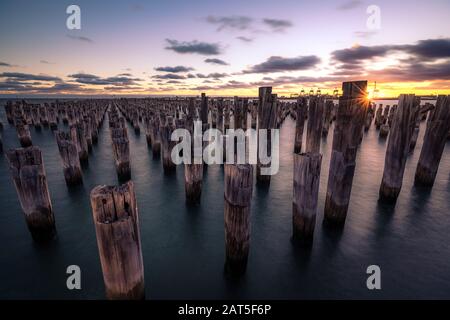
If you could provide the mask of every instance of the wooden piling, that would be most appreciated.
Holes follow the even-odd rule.
[[[245,273],[250,245],[250,224],[251,202],[253,186],[253,170],[250,164],[241,165],[229,164],[225,164],[224,191],[224,210],[225,232],[225,242],[226,254],[225,271],[232,275],[240,275]]]
[[[324,96],[311,96],[309,100],[308,117],[305,153],[294,153],[294,174],[293,211],[293,240],[297,242],[308,244],[312,242],[316,218],[318,192],[320,177],[322,155],[320,153],[320,143],[323,130],[324,100]]]
[[[259,90],[258,118],[258,142],[261,138],[261,129],[267,129],[267,147],[266,147],[268,156],[271,157],[271,130],[276,128],[277,112],[277,95],[272,93],[272,87],[260,87]],[[257,175],[257,182],[261,184],[270,184],[270,175],[261,175],[261,168],[266,167],[270,167],[270,163],[264,166],[260,161],[259,154],[259,142],[258,144],[258,152],[256,173]]]
[[[322,157],[321,153],[294,153],[294,167],[293,200],[293,240],[301,243],[308,244],[312,242],[315,226],[320,178],[320,173]]]
[[[111,128],[111,133],[113,152],[115,160],[117,174],[120,182],[124,182],[131,179],[130,153],[129,145],[129,141],[126,127],[117,127],[115,128]]]
[[[439,165],[450,129],[450,95],[439,95],[436,102],[436,107],[429,115],[422,148],[415,175],[415,185],[433,186],[435,180]]]
[[[395,111],[390,132],[389,139],[386,151],[385,163],[383,177],[379,192],[380,200],[387,202],[395,202],[400,192],[402,184],[405,166],[410,147],[411,138],[413,133],[418,113],[416,112],[420,105],[420,99],[413,94],[405,95],[401,94],[399,98],[399,104]]]
[[[324,112],[323,117],[322,137],[327,137],[332,120],[332,114],[334,106],[334,104],[332,100],[327,100],[326,99]]]
[[[313,153],[320,153],[320,148],[321,136],[322,132],[324,107],[324,96],[311,96],[309,99],[308,118],[307,129],[307,133],[305,151]]]
[[[171,135],[175,127],[172,121],[172,117],[168,116],[165,124],[160,127],[161,143],[162,148],[162,152],[163,168],[165,173],[170,173],[176,171],[176,166],[173,162],[171,156],[171,151],[175,145],[174,141],[171,141]]]
[[[307,98],[305,97],[299,97],[296,104],[296,125],[295,134],[294,149],[294,153],[301,153],[302,144],[304,127],[305,120],[307,109]]]
[[[23,117],[20,116],[15,118],[15,125],[20,144],[23,148],[27,147],[32,146],[31,134],[28,126],[23,118]]]
[[[68,185],[76,185],[82,183],[82,174],[79,157],[76,145],[71,138],[69,133],[59,131],[55,131],[55,135],[59,151],[63,164],[63,169],[65,180]]]
[[[350,199],[353,178],[356,164],[355,160],[358,146],[363,130],[364,121],[368,107],[367,92],[367,81],[355,81],[353,82],[344,82],[342,88],[343,94],[339,99],[339,103],[333,137],[333,143],[330,164],[327,191],[324,212],[324,221],[329,224],[344,225]]]
[[[41,242],[47,241],[53,239],[56,234],[55,221],[47,183],[46,175],[41,150],[34,146],[26,148],[12,149],[7,154],[10,170],[22,209],[24,213],[28,228],[34,240]]]
[[[93,189],[90,195],[91,203],[99,253],[106,291],[106,295],[108,299],[132,300],[145,299],[144,271],[139,226],[139,216],[134,189],[134,185],[131,181],[121,186],[98,186]]]

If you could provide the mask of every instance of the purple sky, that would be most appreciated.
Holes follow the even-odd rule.
[[[319,88],[331,90],[345,80],[362,78],[378,82],[382,95],[391,96],[402,92],[431,93],[450,93],[450,1],[274,1],[143,1],[139,2],[109,1],[17,1],[1,0],[0,5],[0,95],[64,94],[198,94],[201,90],[210,94],[241,95],[254,95],[258,85],[273,85],[280,94],[298,93],[303,88]],[[75,3],[81,7],[81,30],[67,30],[66,25],[66,7]],[[366,24],[369,15],[366,11],[370,4],[380,7],[380,29],[369,29]]]

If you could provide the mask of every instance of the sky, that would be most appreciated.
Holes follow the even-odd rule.
[[[334,89],[340,89],[343,81],[369,80],[369,95],[380,97],[396,97],[399,93],[434,94],[450,94],[450,0],[411,1],[357,0],[314,1],[288,0],[238,0],[218,1],[214,0],[116,1],[46,1],[1,0],[0,5],[0,95],[19,97],[39,95],[197,95],[202,91],[210,95],[235,96],[256,96],[258,86],[274,86],[273,91],[283,97],[311,90],[332,93]],[[79,5],[81,29],[67,29],[66,22],[70,15],[65,12],[69,5]]]

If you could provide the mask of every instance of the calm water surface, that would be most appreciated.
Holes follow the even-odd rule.
[[[164,177],[161,160],[154,160],[146,143],[145,134],[138,135],[129,127],[132,174],[138,203],[145,272],[146,294],[149,299],[289,299],[336,298],[450,298],[450,144],[447,143],[433,189],[429,192],[415,188],[413,182],[426,124],[422,123],[416,148],[407,161],[402,191],[395,207],[381,205],[377,201],[384,163],[384,157],[387,140],[380,140],[374,126],[365,135],[359,150],[351,200],[346,224],[342,232],[330,232],[322,227],[323,212],[333,127],[322,145],[323,158],[318,213],[314,243],[311,250],[299,250],[291,245],[292,175],[292,156],[295,122],[288,117],[281,128],[280,169],[268,189],[255,187],[252,202],[252,228],[249,261],[246,276],[238,281],[229,281],[224,276],[223,170],[221,166],[211,166],[205,171],[201,205],[197,209],[185,206],[183,167],[179,166],[176,175]],[[84,186],[70,190],[66,186],[55,139],[49,128],[38,131],[31,127],[33,144],[42,148],[58,233],[57,240],[46,246],[34,244],[25,223],[4,155],[0,154],[0,299],[26,299],[104,299],[104,288],[89,200],[89,191],[98,184],[117,184],[107,120],[100,130],[99,141],[89,158],[89,166],[84,169]],[[80,265],[82,272],[82,291],[66,290],[66,267],[73,264]],[[374,292],[366,288],[366,267],[372,264],[380,265],[382,274],[382,290]],[[4,125],[2,134],[5,149],[19,146],[15,129],[6,122],[2,101],[0,108],[0,118]]]

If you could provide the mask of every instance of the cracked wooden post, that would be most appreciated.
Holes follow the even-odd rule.
[[[334,106],[334,104],[332,100],[326,100],[325,105],[324,113],[323,118],[323,122],[322,135],[323,137],[327,137],[332,120],[332,113]]]
[[[312,242],[315,226],[320,178],[320,173],[322,157],[321,153],[294,153],[294,171],[293,194],[293,240],[302,243],[308,244]]]
[[[243,119],[243,100],[236,96],[234,98],[234,128],[235,130],[240,129],[242,129]]]
[[[428,118],[423,144],[415,175],[415,184],[417,185],[432,186],[434,183],[447,138],[450,133],[450,95],[439,95],[436,102],[436,106],[430,114]]]
[[[380,125],[381,126],[383,120],[382,119],[383,105],[381,104],[379,104],[379,106],[377,110],[376,109],[375,119],[375,123],[376,129],[380,129]]]
[[[192,155],[192,159],[190,164],[185,164],[185,168],[184,172],[185,176],[185,188],[186,202],[189,204],[199,204],[201,199],[202,188],[203,170],[203,162],[199,164],[194,163]],[[194,148],[192,148],[192,152],[194,152]]]
[[[224,131],[226,134],[226,130],[230,128],[230,106],[228,102],[228,100],[224,108]]]
[[[336,122],[333,135],[333,141],[325,205],[324,212],[324,221],[329,224],[343,225],[345,223],[351,192],[354,173],[356,164],[355,160],[359,143],[363,130],[362,130],[369,102],[367,98],[367,81],[356,81],[352,82],[344,82],[342,88],[344,93],[339,99]]]
[[[111,134],[113,151],[115,160],[117,174],[119,180],[124,182],[131,179],[130,153],[129,141],[126,127],[117,127],[115,128],[111,128]]]
[[[170,173],[176,171],[176,166],[172,160],[171,155],[172,150],[175,145],[174,141],[171,141],[171,135],[175,128],[173,124],[172,118],[170,115],[165,123],[165,124],[161,126],[161,133],[160,131],[161,139],[162,153],[163,167],[165,174]]]
[[[253,186],[253,170],[251,165],[247,164],[243,165],[225,164],[224,189],[224,211],[225,233],[225,246],[226,252],[225,271],[232,275],[240,275],[245,273],[248,258],[250,242],[250,228],[251,202]]]
[[[71,137],[75,144],[76,144],[79,156],[80,161],[83,162],[88,162],[88,146],[84,130],[84,124],[82,123],[78,123],[70,126],[70,131]]]
[[[29,126],[27,125],[25,120],[21,116],[15,118],[15,125],[20,144],[23,148],[27,147],[32,146],[32,142],[31,135],[29,128]]]
[[[26,148],[12,149],[7,154],[9,166],[21,206],[24,213],[28,228],[34,240],[40,242],[44,242],[53,239],[56,235],[56,231],[54,215],[50,198],[44,165],[41,150],[37,147],[34,146]]]
[[[413,94],[405,95],[401,94],[399,98],[399,103],[393,119],[386,151],[384,171],[379,193],[380,200],[387,202],[396,202],[401,189],[407,156],[410,149],[411,138],[413,133],[418,113],[416,112],[420,104],[420,99]]]
[[[186,203],[191,204],[199,204],[201,199],[202,186],[203,172],[203,160],[201,160],[201,163],[195,163],[194,158],[196,152],[202,153],[202,138],[201,131],[199,137],[195,136],[194,124],[195,110],[194,100],[190,98],[189,103],[188,112],[186,120],[186,129],[190,132],[191,142],[191,163],[185,163],[184,169],[185,181],[185,187]],[[197,139],[197,143],[195,143],[195,139]],[[196,151],[195,147],[199,148]]]
[[[200,115],[200,119],[202,122],[203,127],[206,124],[208,124],[208,97],[206,97],[205,93],[201,93],[201,98]]]
[[[13,105],[11,101],[7,101],[6,105],[5,106],[5,112],[7,119],[8,123],[12,124],[14,123],[13,110]]]
[[[218,113],[217,120],[217,129],[221,131],[222,132],[224,132],[224,118],[223,114],[224,108],[224,103],[223,98],[219,98],[218,100],[217,109],[217,115]]]
[[[139,216],[134,189],[134,185],[131,181],[120,186],[97,186],[91,191],[90,198],[102,270],[106,291],[106,295],[108,299],[133,300],[145,299],[144,272],[139,226]]]
[[[76,145],[72,140],[69,133],[58,131],[56,131],[55,134],[59,152],[62,160],[64,176],[67,184],[70,185],[76,185],[81,184],[83,180],[82,175],[81,167]]]
[[[306,153],[294,153],[293,192],[293,240],[303,244],[312,244],[316,218],[322,156],[320,153],[320,144],[323,126],[324,100],[323,96],[310,97],[309,103],[306,146]]]
[[[297,101],[296,108],[296,125],[295,134],[294,149],[294,153],[301,153],[302,144],[304,127],[305,120],[307,109],[307,98],[305,97],[299,97]]]
[[[305,151],[313,153],[320,153],[320,146],[322,130],[323,122],[324,98],[323,96],[311,96],[309,99],[308,117],[307,132]]]
[[[257,125],[257,105],[253,102],[250,107],[251,115],[251,128],[256,129]]]
[[[262,134],[261,129],[267,129],[267,144],[266,148],[268,157],[271,157],[271,131],[276,128],[277,112],[277,95],[272,93],[272,87],[260,87],[259,90],[258,118],[258,151],[256,172],[257,176],[257,182],[261,184],[270,184],[270,175],[261,175],[261,168],[266,167],[270,167],[270,163],[263,165],[260,160],[259,153],[259,140],[261,139],[260,135]]]
[[[154,158],[158,158],[160,156],[161,150],[161,146],[160,125],[160,121],[158,116],[154,114],[153,119],[150,120],[151,128],[151,143],[152,153]]]

